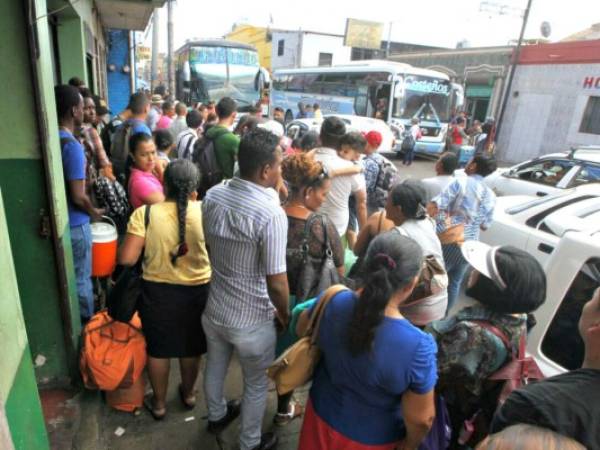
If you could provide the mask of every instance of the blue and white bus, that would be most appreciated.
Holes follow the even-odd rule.
[[[417,143],[415,151],[419,153],[438,154],[444,150],[445,140],[452,109],[461,107],[464,97],[461,86],[452,83],[446,74],[432,70],[416,68],[407,64],[376,60],[372,61],[358,61],[339,66],[278,70],[274,72],[270,95],[271,108],[280,107],[285,111],[286,122],[299,116],[299,104],[308,105],[318,104],[323,114],[347,114],[379,118],[387,122],[397,135],[404,129],[410,128],[410,122],[413,117],[419,117],[423,136]]]

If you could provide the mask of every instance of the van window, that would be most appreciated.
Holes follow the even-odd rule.
[[[573,370],[581,367],[584,355],[584,345],[578,330],[578,324],[583,307],[592,297],[595,290],[599,287],[600,259],[594,259],[586,262],[572,283],[553,318],[547,331],[542,340],[541,349],[545,356],[566,369]]]

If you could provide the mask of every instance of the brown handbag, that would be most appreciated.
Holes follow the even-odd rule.
[[[442,245],[457,244],[461,244],[465,242],[464,233],[464,224],[458,224],[456,225],[447,227],[446,230],[438,234],[438,237]],[[450,223],[449,217],[447,222]]]
[[[317,344],[319,328],[326,307],[329,301],[337,294],[343,290],[348,290],[344,285],[333,285],[326,290],[314,309],[304,336],[282,353],[280,357],[272,363],[267,370],[267,374],[275,383],[278,394],[282,395],[292,391],[308,382],[312,377],[315,368],[320,358],[320,351]]]

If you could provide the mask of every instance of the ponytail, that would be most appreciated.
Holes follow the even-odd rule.
[[[189,196],[198,188],[199,174],[197,167],[188,160],[182,159],[178,159],[167,166],[164,177],[167,194],[167,198],[176,202],[178,223],[178,244],[171,252],[171,264],[176,265],[178,258],[187,254],[189,250],[186,240],[186,223],[188,203]]]
[[[365,261],[365,268],[361,277],[361,281],[364,288],[355,305],[348,327],[348,350],[355,356],[370,351],[374,340],[377,328],[381,323],[385,315],[385,310],[393,294],[406,286],[418,275],[422,265],[423,256],[421,248],[415,241],[396,232],[390,231],[376,237],[369,246]]]

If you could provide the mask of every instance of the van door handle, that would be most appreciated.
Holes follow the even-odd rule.
[[[538,246],[538,250],[544,253],[550,254],[553,252],[554,248],[554,247],[544,243],[540,243]]]
[[[542,197],[548,195],[548,193],[542,191],[538,191],[537,193],[536,191],[536,195],[540,197]]]

